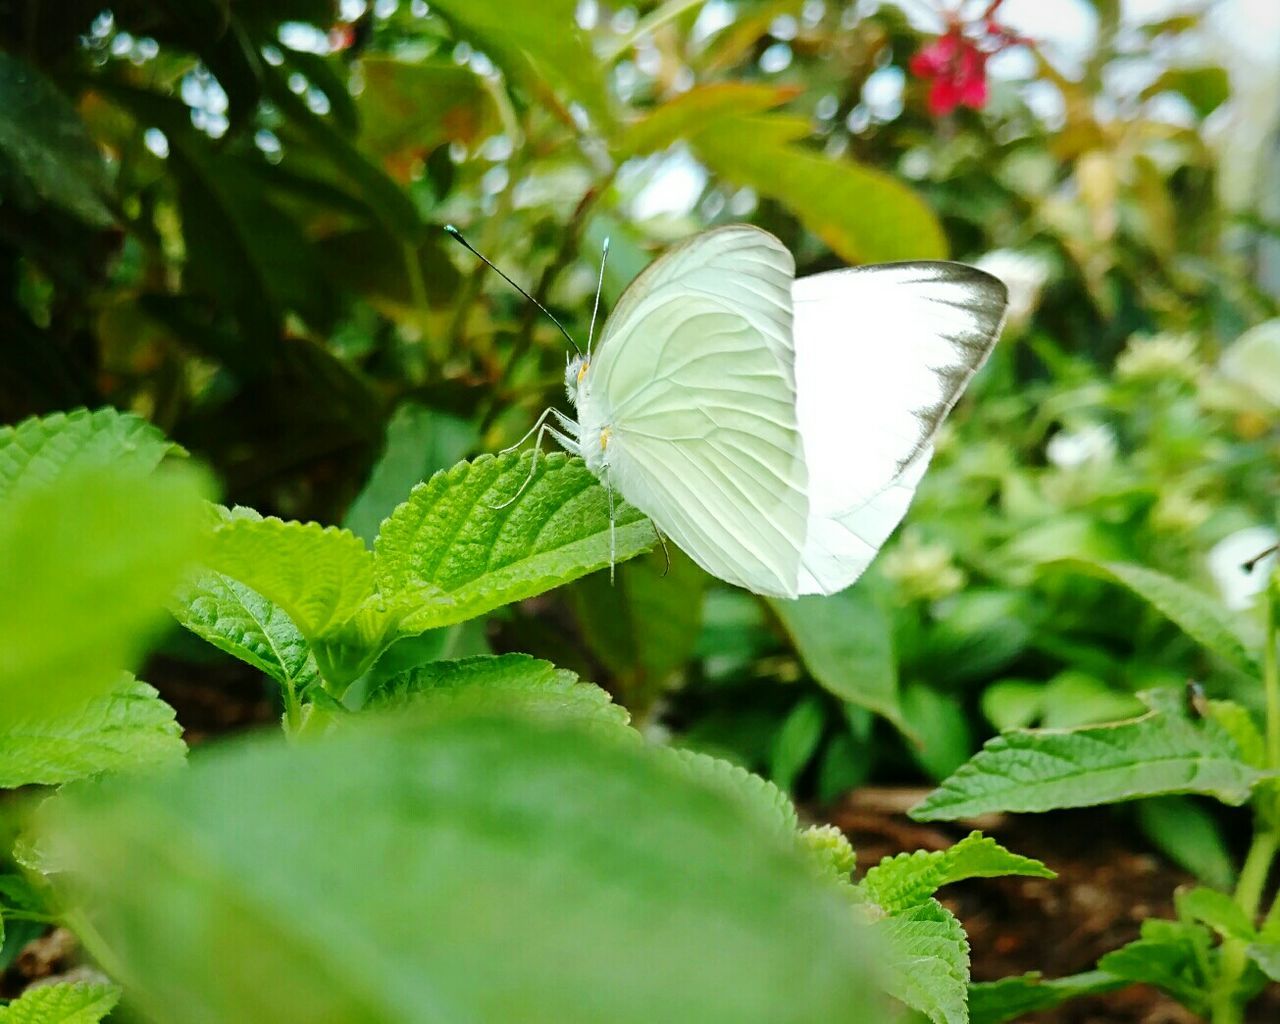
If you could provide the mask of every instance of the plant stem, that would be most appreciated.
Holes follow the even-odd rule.
[[[632,31],[599,57],[600,61],[606,66],[611,65],[636,44],[639,39],[696,7],[700,6],[705,0],[666,0],[668,1],[637,22]]]
[[[1277,663],[1277,641],[1276,618],[1273,592],[1275,587],[1274,580],[1267,585],[1263,606],[1266,618],[1263,654],[1263,677],[1266,705],[1266,727],[1268,758],[1268,766],[1273,769],[1280,769],[1280,667]]]
[[[1258,913],[1269,873],[1280,845],[1280,835],[1271,829],[1265,827],[1261,821],[1255,819],[1257,830],[1250,846],[1236,886],[1235,900],[1251,921],[1255,919]]]

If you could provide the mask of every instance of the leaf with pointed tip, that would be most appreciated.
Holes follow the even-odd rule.
[[[944,851],[917,851],[886,858],[869,870],[859,886],[865,895],[889,913],[898,913],[929,899],[940,887],[967,879],[1015,875],[1053,879],[1057,875],[1040,861],[1010,852],[993,839],[975,831]]]
[[[181,447],[168,440],[157,428],[135,415],[107,407],[93,411],[84,409],[29,418],[13,426],[0,427],[0,501],[11,501],[27,491],[51,484],[65,473],[87,468],[130,469],[142,474],[154,469],[168,454],[186,454]]]
[[[402,632],[414,632],[462,621],[509,603],[533,596],[605,567],[610,563],[610,526],[607,494],[581,460],[554,453],[540,459],[537,470],[528,486],[530,454],[481,457],[461,463],[419,485],[382,525],[375,547],[377,581],[386,602],[406,612],[399,626]],[[649,549],[656,542],[653,528],[639,511],[620,502],[615,509],[616,561],[624,561]]]
[[[98,1024],[113,1010],[121,995],[121,990],[113,984],[101,983],[74,982],[52,984],[30,988],[17,999],[0,1009],[0,1024]]]
[[[0,723],[0,790],[33,784],[56,785],[110,772],[126,772],[152,768],[181,761],[187,752],[172,708],[163,701],[152,687],[126,674],[116,688],[56,717],[42,716],[26,720],[10,720]]]
[[[318,681],[318,672],[312,649],[291,618],[276,604],[245,584],[221,573],[206,570],[195,574],[180,586],[171,605],[171,611],[182,625],[214,646],[240,659],[272,677],[288,690],[300,694]]]
[[[1111,803],[1158,795],[1195,793],[1212,796],[1229,805],[1241,805],[1268,774],[1247,763],[1235,742],[1215,720],[1189,717],[1179,693],[1148,690],[1138,696],[1152,709],[1142,717],[1104,725],[1057,730],[1015,730],[997,736],[910,812],[915,820],[952,820],[995,811],[1033,812]]]
[[[883,940],[887,953],[883,974],[884,988],[890,995],[926,1016],[934,1024],[968,1024],[967,996],[970,970],[968,941],[960,921],[936,900],[930,899],[902,912],[874,922],[873,932]]]

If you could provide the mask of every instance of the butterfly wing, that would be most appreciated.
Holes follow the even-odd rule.
[[[760,593],[795,596],[807,514],[803,448],[797,424],[792,339],[791,288],[795,265],[790,254],[772,235],[754,228],[738,226],[707,232],[664,255],[632,284],[611,317],[578,397],[584,452],[601,443],[606,479],[710,574]]]
[[[807,463],[810,508],[798,592],[831,594],[848,586],[860,575],[904,515],[930,459],[935,432],[997,341],[1007,302],[1006,286],[990,275],[965,265],[943,262],[916,262],[868,266],[819,274],[796,281],[792,289],[799,421]]]

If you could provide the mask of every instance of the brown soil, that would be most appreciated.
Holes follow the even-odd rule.
[[[974,880],[947,888],[939,897],[964,923],[972,949],[972,977],[981,982],[1037,970],[1049,978],[1091,970],[1100,956],[1136,938],[1142,921],[1149,917],[1172,917],[1174,889],[1192,881],[1191,877],[1146,848],[1142,838],[1118,825],[1118,819],[1105,809],[1034,815],[998,815],[954,826],[913,823],[905,814],[928,790],[863,787],[822,815],[845,830],[856,849],[861,868],[873,866],[883,857],[915,849],[943,849],[978,827],[1015,852],[1040,859],[1059,874],[1056,879],[1007,878]],[[1026,1016],[1026,1024],[1191,1024],[1201,1020],[1168,997],[1146,986],[1133,986],[1102,996],[1076,1000],[1060,1008]],[[1273,985],[1251,1006],[1249,1024],[1280,1023],[1280,985]]]

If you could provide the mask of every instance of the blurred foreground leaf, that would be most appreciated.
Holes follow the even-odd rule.
[[[44,812],[42,835],[141,1008],[161,1019],[271,1024],[285,1019],[346,1024],[458,1021],[537,1024],[606,1020],[616,1024],[677,1020],[732,1024],[879,1021],[864,966],[867,952],[843,892],[820,873],[796,839],[773,833],[739,803],[692,779],[666,755],[639,744],[509,719],[457,718],[427,727],[409,715],[365,722],[297,748],[278,740],[236,744],[205,755],[188,771],[143,785],[77,794]],[[192,935],[199,935],[205,955],[190,956]]]
[[[151,477],[100,469],[71,472],[49,486],[30,491],[0,506],[0,642],[0,722],[49,719],[111,688],[122,669],[133,668],[151,634],[165,619],[164,607],[184,568],[197,556],[201,529],[203,477],[177,468]]]

